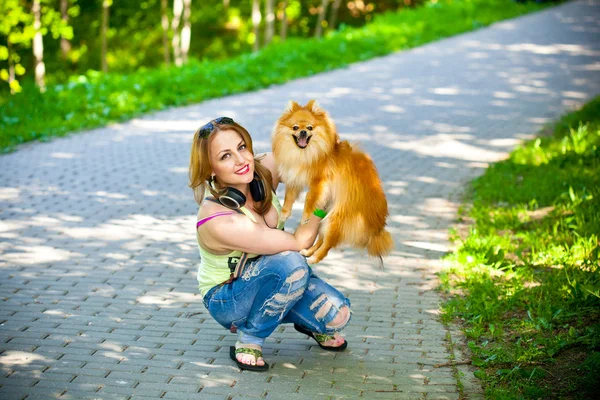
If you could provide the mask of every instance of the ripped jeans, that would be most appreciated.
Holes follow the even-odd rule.
[[[213,318],[226,329],[237,328],[241,333],[240,342],[262,345],[264,341],[277,327],[280,323],[295,323],[313,332],[331,334],[341,330],[350,320],[350,301],[341,293],[315,275],[307,263],[305,257],[296,252],[287,251],[278,254],[262,256],[250,264],[242,276],[228,284],[218,285],[208,291],[204,297],[204,304]],[[336,317],[343,306],[348,307],[347,318],[342,324],[332,327],[329,323]]]

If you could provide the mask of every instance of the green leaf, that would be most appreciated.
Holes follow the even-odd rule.
[[[487,374],[482,370],[477,370],[473,373],[475,377],[482,380],[486,378]]]
[[[478,366],[484,366],[485,364],[486,363],[479,358],[480,357],[474,356],[471,359],[473,365]]]

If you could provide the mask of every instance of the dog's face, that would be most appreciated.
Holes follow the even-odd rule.
[[[305,106],[301,106],[294,102],[290,102],[286,110],[277,122],[273,135],[273,152],[280,152],[285,151],[294,154],[303,159],[314,159],[332,150],[338,137],[332,122],[325,111],[319,107],[316,101],[312,100]]]

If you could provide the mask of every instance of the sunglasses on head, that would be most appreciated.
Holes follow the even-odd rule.
[[[214,120],[209,122],[200,128],[198,131],[201,138],[205,138],[209,136],[215,128],[213,122],[217,124],[233,124],[234,122],[235,121],[231,118],[227,117],[219,117]]]

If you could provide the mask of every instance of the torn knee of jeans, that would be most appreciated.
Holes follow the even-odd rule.
[[[348,307],[344,305],[339,309],[335,316],[326,326],[327,329],[338,330],[342,329],[349,321],[351,313],[351,311]]]

